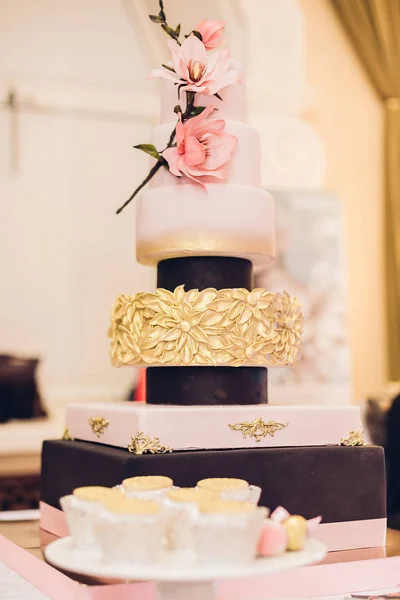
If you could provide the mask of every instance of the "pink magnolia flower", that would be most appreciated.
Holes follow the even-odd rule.
[[[209,20],[205,19],[199,23],[195,29],[197,31],[201,34],[203,43],[207,50],[211,50],[216,48],[221,45],[222,41],[223,41],[222,37],[225,26],[225,21]]]
[[[217,119],[205,120],[215,108],[209,105],[201,114],[182,123],[181,116],[177,124],[176,133],[177,146],[164,150],[163,155],[168,163],[169,169],[172,174],[179,177],[184,175],[203,185],[202,177],[207,176],[222,180],[226,178],[225,164],[231,159],[231,155],[237,144],[237,138],[224,132],[225,124],[224,119]]]
[[[150,77],[162,77],[182,85],[182,90],[186,91],[199,92],[208,95],[213,95],[226,86],[240,81],[238,73],[230,68],[230,59],[227,51],[208,54],[205,45],[193,33],[179,46],[175,41],[171,40],[167,42],[171,52],[172,63],[175,73],[164,68],[155,70],[151,73]]]

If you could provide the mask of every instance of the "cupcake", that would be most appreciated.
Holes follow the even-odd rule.
[[[217,492],[222,500],[227,500],[251,502],[257,505],[261,494],[261,488],[249,484],[246,480],[234,478],[209,478],[198,481],[196,488]]]
[[[199,512],[195,522],[194,531],[194,548],[198,562],[204,565],[241,565],[251,562],[256,556],[258,543],[264,520],[267,515],[267,509],[260,507],[248,502],[238,501],[229,501],[219,499],[199,503]]]
[[[152,500],[161,500],[167,492],[173,488],[173,482],[171,478],[163,476],[138,476],[126,479],[122,483],[122,489],[128,498],[134,498]]]
[[[170,550],[193,550],[193,528],[194,520],[198,514],[198,508],[200,503],[218,498],[218,493],[208,490],[203,490],[196,488],[178,488],[167,493],[164,503],[168,514],[169,519],[167,533],[167,545]]]
[[[102,510],[97,513],[94,522],[94,533],[102,554],[103,559],[106,564],[150,564],[160,559],[164,546],[166,523],[166,515],[159,503],[153,501],[134,498],[114,497],[106,501]]]
[[[71,495],[65,496],[60,499],[61,506],[65,514],[70,534],[76,547],[92,549],[96,547],[96,543],[93,531],[93,522],[94,516],[102,507],[104,502],[112,497],[119,498],[123,498],[122,493],[114,488],[109,488],[98,486],[87,486],[75,489]]]

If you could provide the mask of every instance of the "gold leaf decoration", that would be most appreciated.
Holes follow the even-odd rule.
[[[140,431],[137,435],[131,438],[131,442],[128,446],[128,451],[137,455],[141,455],[147,453],[155,454],[160,453],[169,453],[173,450],[167,446],[162,446],[158,437],[152,437]]]
[[[266,422],[260,417],[251,422],[245,422],[233,424],[229,424],[229,428],[234,431],[241,431],[243,438],[252,437],[258,443],[265,437],[268,435],[274,437],[276,432],[283,429],[289,425],[286,423],[281,423],[274,421]]]
[[[74,438],[71,433],[69,429],[70,428],[65,428],[63,435],[61,439],[65,441],[73,441],[74,439]]]
[[[120,295],[113,306],[112,323],[109,334],[111,338],[111,359],[114,366],[155,364],[164,365],[190,365],[269,366],[293,364],[299,358],[302,327],[302,315],[298,300],[285,293],[271,293],[260,287],[252,291],[240,288],[217,290],[210,288],[200,292],[196,290],[184,291],[184,286],[179,286],[172,292],[158,288],[155,293],[139,293],[133,296]]]
[[[358,430],[354,430],[350,431],[349,436],[341,439],[340,441],[340,445],[343,446],[352,446],[350,447],[359,446],[364,446],[366,445],[365,441],[363,437],[363,430],[362,428]]]
[[[88,422],[91,428],[93,433],[99,438],[100,438],[100,436],[104,434],[105,429],[109,426],[109,422],[105,417],[101,416],[96,416],[88,419]]]

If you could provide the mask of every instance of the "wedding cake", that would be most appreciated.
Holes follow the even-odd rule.
[[[272,510],[281,504],[289,511],[310,518],[323,515],[318,534],[331,550],[384,544],[386,519],[384,458],[382,448],[363,444],[359,408],[346,406],[272,406],[268,404],[267,368],[289,367],[299,358],[302,318],[299,302],[287,294],[253,287],[253,270],[270,262],[275,255],[274,200],[261,186],[260,140],[257,131],[245,122],[245,88],[241,71],[221,48],[224,24],[218,21],[203,21],[187,36],[180,36],[180,27],[170,28],[162,11],[152,18],[169,35],[170,62],[151,74],[163,80],[161,95],[161,124],[155,128],[152,143],[135,146],[150,155],[149,173],[122,208],[141,191],[136,201],[136,237],[138,262],[158,267],[156,292],[118,296],[112,312],[111,357],[114,366],[146,367],[146,404],[74,404],[67,409],[66,439],[44,442],[42,465],[42,526],[50,530],[59,508],[59,498],[87,485],[112,486],[137,475],[165,475],[181,486],[194,486],[201,478],[228,477],[246,479],[262,488],[261,502]]]

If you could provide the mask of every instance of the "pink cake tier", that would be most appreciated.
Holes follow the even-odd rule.
[[[146,190],[137,200],[136,227],[137,260],[142,264],[155,265],[162,260],[187,256],[227,256],[249,259],[255,266],[268,264],[275,255],[274,204],[272,196],[260,188],[234,184],[208,184],[206,193],[201,187],[176,179],[173,184]]]
[[[194,183],[185,177],[176,177],[164,168],[160,170],[137,200],[136,239],[137,260],[143,264],[155,265],[162,260],[184,256],[226,256],[249,259],[255,266],[268,264],[275,256],[274,201],[271,195],[261,189],[261,151],[259,134],[255,129],[244,122],[244,85],[230,85],[220,92],[223,100],[198,94],[195,101],[201,106],[211,104],[216,107],[215,118],[226,119],[225,131],[237,137],[238,141],[230,162],[226,167],[227,175],[225,181],[211,180],[204,187]],[[176,88],[168,81],[162,86],[161,111],[162,124],[155,129],[152,141],[157,149],[164,149],[177,120],[172,108],[177,104]]]
[[[124,448],[128,447],[139,432],[153,440],[156,436],[162,445],[174,450],[187,450],[194,449],[203,450],[239,448],[320,446],[338,445],[341,439],[348,437],[350,432],[361,428],[360,411],[358,407],[344,406],[273,406],[269,405],[249,406],[236,405],[226,406],[195,406],[185,407],[169,405],[149,405],[122,402],[110,404],[73,404],[68,406],[66,416],[66,425],[72,436],[76,439]],[[93,431],[93,422],[107,422],[100,434]]]

